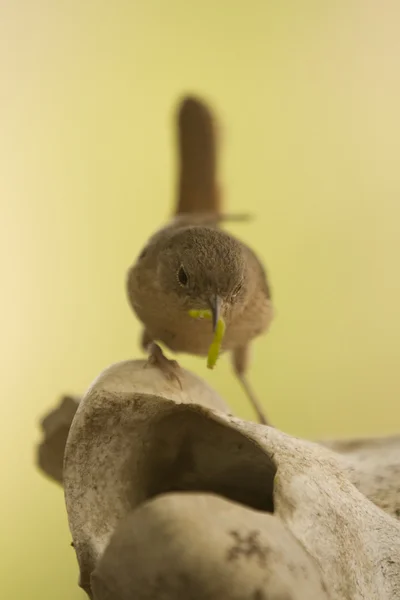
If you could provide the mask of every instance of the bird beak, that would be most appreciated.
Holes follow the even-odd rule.
[[[212,321],[213,331],[215,332],[220,317],[222,301],[221,299],[217,294],[210,299],[210,306],[212,314]]]

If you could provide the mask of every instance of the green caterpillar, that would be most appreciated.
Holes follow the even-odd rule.
[[[222,318],[219,318],[213,340],[210,346],[208,353],[207,366],[209,369],[213,369],[215,366],[219,355],[222,342],[225,332],[225,324]],[[201,319],[204,318],[211,320],[212,318],[212,314],[210,310],[196,310],[194,309],[189,311],[189,315],[193,318]]]

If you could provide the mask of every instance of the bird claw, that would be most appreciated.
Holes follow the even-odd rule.
[[[182,390],[182,384],[178,374],[177,373],[181,368],[176,360],[168,359],[164,354],[161,348],[156,344],[152,343],[151,345],[149,358],[145,366],[154,366],[160,369],[168,380],[171,381],[175,380],[179,385]]]

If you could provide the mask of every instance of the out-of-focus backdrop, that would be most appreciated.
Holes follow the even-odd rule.
[[[34,445],[38,439],[38,420],[65,392],[82,393],[102,369],[114,361],[140,356],[138,345],[139,326],[128,308],[124,288],[126,270],[150,233],[169,216],[174,196],[175,168],[173,117],[178,98],[187,91],[198,93],[210,101],[221,118],[223,133],[221,172],[228,211],[249,211],[257,217],[253,222],[229,227],[254,247],[268,266],[278,315],[269,335],[254,344],[251,378],[276,426],[296,435],[312,437],[381,434],[398,431],[400,418],[400,116],[400,4],[395,0],[366,0],[285,2],[213,0],[195,4],[181,0],[134,2],[124,0],[85,2],[78,0],[17,0],[0,6],[1,356],[1,537],[3,549],[0,597],[10,600],[82,598],[77,586],[77,569],[67,526],[62,490],[34,470]],[[206,370],[205,360],[183,357],[181,363],[207,379],[227,399],[239,416],[253,416],[225,357],[213,373]]]

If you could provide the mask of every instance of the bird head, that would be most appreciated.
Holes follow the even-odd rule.
[[[214,331],[220,317],[228,318],[234,307],[239,307],[245,302],[248,285],[245,248],[239,241],[222,231],[211,227],[195,226],[178,229],[166,237],[163,243],[158,246],[157,266],[155,274],[157,287],[164,292],[164,297],[167,297],[185,311],[194,310],[211,310]]]

